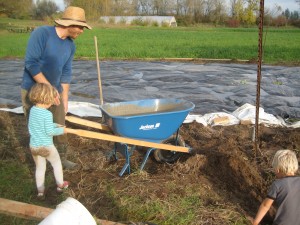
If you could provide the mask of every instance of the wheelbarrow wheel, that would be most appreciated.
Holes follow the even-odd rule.
[[[160,149],[156,149],[153,153],[154,159],[158,162],[162,162],[173,163],[179,159],[182,155],[182,153],[180,152],[165,150]],[[176,143],[176,135],[172,135],[171,137],[167,139],[162,142],[164,144],[168,144],[180,146],[185,146],[185,143],[183,139],[179,134]]]

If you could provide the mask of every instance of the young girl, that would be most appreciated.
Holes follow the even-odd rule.
[[[53,143],[53,136],[57,135],[61,135],[66,133],[66,129],[63,127],[53,122],[53,115],[48,109],[54,102],[55,98],[58,96],[56,90],[49,84],[41,83],[37,83],[31,88],[28,96],[30,100],[34,105],[30,110],[28,126],[30,137],[30,148],[34,161],[36,165],[36,174],[35,172],[36,184],[39,198],[43,198],[45,189],[44,183],[45,181],[46,164],[48,160],[52,165],[57,186],[57,191],[61,192],[68,187],[69,183],[63,180],[63,173],[61,161],[59,154],[56,148]]]

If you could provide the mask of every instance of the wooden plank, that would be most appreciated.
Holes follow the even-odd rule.
[[[15,201],[2,198],[0,198],[0,213],[16,217],[28,219],[37,220],[41,220],[48,216],[53,210],[53,209],[43,207]]]
[[[33,220],[37,220],[40,221],[47,217],[54,209],[39,206],[31,204],[15,201],[2,198],[0,198],[0,214],[4,214],[15,217]],[[99,219],[94,217],[94,218],[97,223],[97,224],[104,225],[126,225],[121,223],[105,220]]]
[[[240,124],[243,125],[252,125],[252,123],[251,119],[246,119],[248,120],[240,120]]]
[[[228,116],[224,116],[222,117],[218,117],[214,119],[213,120],[213,125],[225,125],[229,123],[230,121]]]
[[[116,142],[124,143],[132,145],[148,147],[159,149],[174,151],[180,152],[189,153],[189,148],[180,146],[176,146],[172,145],[164,144],[139,140],[123,137],[108,134],[98,133],[95,132],[78,129],[76,129],[66,128],[68,133],[72,133],[80,136],[85,137],[103,140],[109,141]]]
[[[66,116],[66,120],[72,123],[73,123],[86,126],[98,129],[112,132],[110,128],[108,127],[110,126],[104,125],[100,123],[95,122],[84,119],[78,118],[79,117],[70,116]]]

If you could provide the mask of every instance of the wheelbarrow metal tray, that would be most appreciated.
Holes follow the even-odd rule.
[[[168,138],[177,131],[190,111],[195,107],[193,103],[188,101],[176,99],[148,99],[144,100],[130,101],[125,102],[111,103],[106,103],[100,106],[103,118],[103,122],[109,126],[115,134],[125,137],[154,142],[159,143]]]

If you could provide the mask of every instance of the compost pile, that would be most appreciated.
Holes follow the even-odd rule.
[[[181,134],[187,144],[193,148],[195,154],[189,155],[183,155],[178,162],[171,164],[156,162],[153,158],[149,159],[143,171],[138,170],[143,157],[144,149],[140,148],[133,153],[131,160],[132,174],[121,177],[117,176],[125,161],[121,156],[117,162],[110,157],[114,143],[100,140],[85,138],[69,134],[69,141],[70,147],[69,158],[80,165],[78,169],[64,172],[65,179],[72,183],[68,194],[77,199],[94,215],[99,218],[126,223],[130,223],[134,217],[127,212],[125,214],[121,209],[123,204],[129,201],[132,205],[143,204],[152,200],[157,200],[170,203],[170,210],[173,203],[169,196],[183,197],[192,193],[197,194],[203,205],[195,212],[198,216],[193,224],[231,224],[236,218],[254,216],[262,199],[274,177],[270,168],[272,156],[278,149],[287,149],[300,150],[300,129],[279,128],[260,126],[259,133],[259,148],[256,152],[252,140],[253,125],[243,125],[205,127],[201,124],[195,123],[183,124],[181,128]],[[1,141],[0,153],[2,160],[10,159],[17,160],[23,163],[27,163],[34,178],[34,165],[28,154],[28,135],[25,123],[24,116],[0,111]],[[50,186],[44,204],[53,208],[61,199]],[[93,129],[67,123],[68,128]],[[164,220],[157,211],[157,218],[148,218],[154,221]],[[138,195],[140,202],[132,201]],[[87,119],[99,122],[97,118],[87,118]],[[52,173],[49,164],[47,173]],[[271,212],[266,221],[273,217]],[[35,187],[32,187],[34,196]]]

